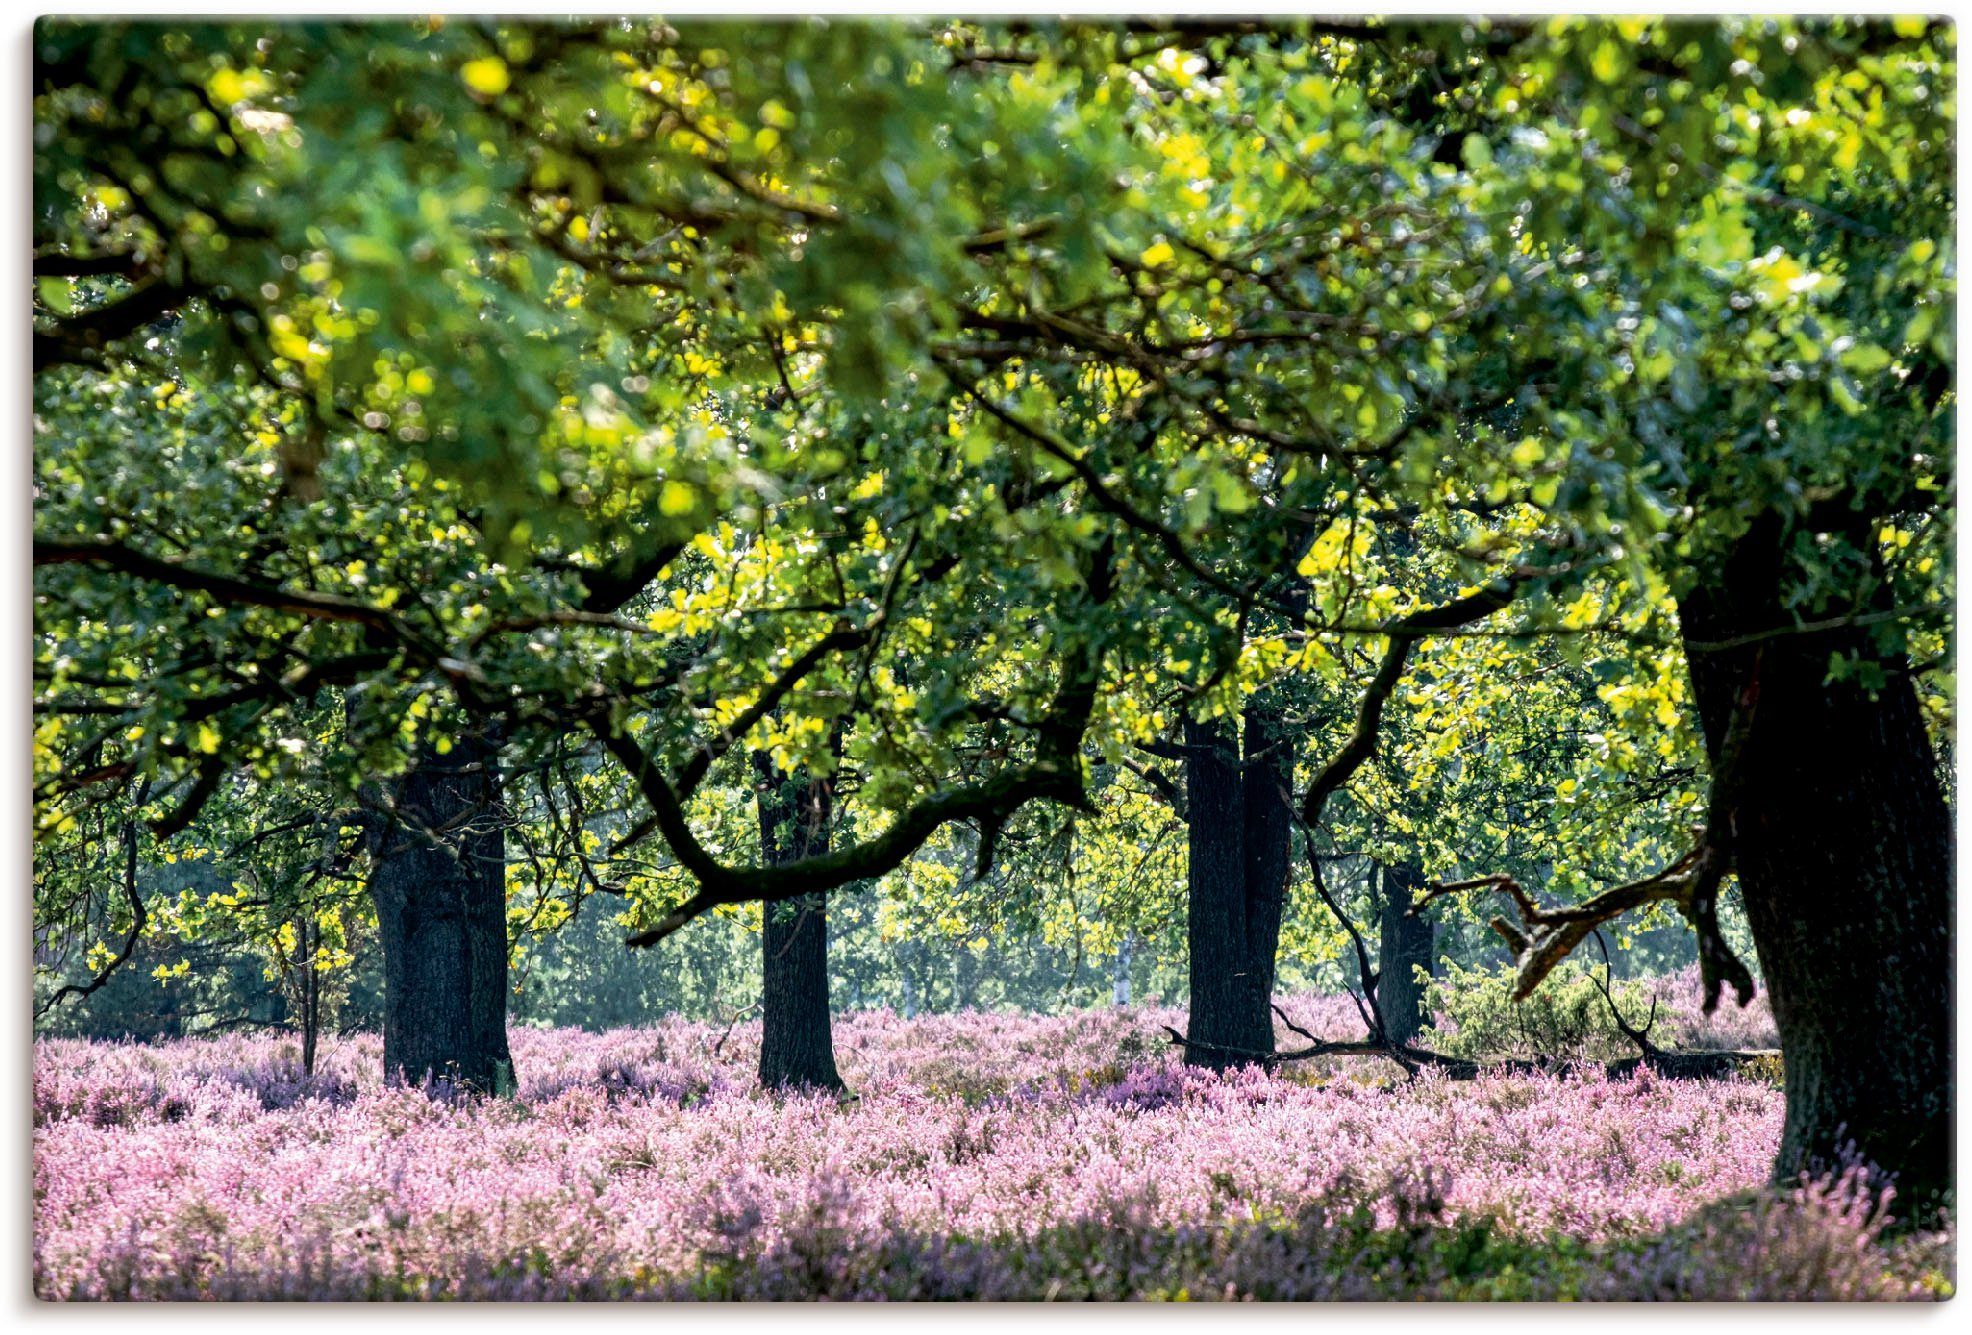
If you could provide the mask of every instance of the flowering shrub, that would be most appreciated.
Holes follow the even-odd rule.
[[[1592,1073],[1404,1081],[1394,1067],[1359,1061],[1217,1076],[1185,1069],[1147,1036],[1182,1017],[1152,1010],[1055,1016],[849,1014],[837,1023],[839,1063],[857,1097],[767,1096],[751,1088],[759,1031],[681,1022],[624,1031],[515,1030],[516,1099],[447,1101],[382,1086],[376,1037],[325,1042],[315,1075],[300,1077],[292,1040],[235,1036],[148,1046],[45,1039],[36,1046],[36,1291],[49,1298],[838,1298],[1919,1297],[1947,1290],[1948,1240],[1934,1235],[1881,1245],[1882,1202],[1853,1177],[1778,1196],[1758,1192],[1780,1128],[1780,1094],[1757,1081],[1610,1081]],[[1349,1004],[1302,998],[1285,1008],[1309,1029],[1342,1022]]]

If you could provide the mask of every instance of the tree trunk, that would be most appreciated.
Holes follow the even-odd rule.
[[[1424,1022],[1424,986],[1415,973],[1418,967],[1431,970],[1435,931],[1432,923],[1424,917],[1408,915],[1415,891],[1425,883],[1420,869],[1414,865],[1398,864],[1381,868],[1380,936],[1377,999],[1389,1039],[1407,1045],[1415,1040]]]
[[[1119,941],[1112,969],[1112,1003],[1119,1008],[1129,1007],[1131,1000],[1131,969],[1134,951],[1134,931],[1126,931]]]
[[[1247,848],[1247,800],[1232,719],[1185,723],[1188,856],[1189,1019],[1185,1059],[1189,1064],[1221,1070],[1270,1058],[1275,1048],[1269,1002],[1279,915],[1277,898],[1268,921],[1268,905],[1249,902],[1249,866],[1266,862],[1265,849],[1250,863]],[[1264,961],[1256,957],[1256,945],[1267,944]]]
[[[1740,885],[1782,1046],[1787,1107],[1776,1180],[1837,1161],[1846,1142],[1898,1181],[1899,1214],[1908,1219],[1949,1201],[1952,1180],[1953,1024],[1952,856],[1950,818],[1904,653],[1876,642],[1869,627],[1795,634],[1785,595],[1799,583],[1779,521],[1769,517],[1755,523],[1711,581],[1682,599],[1680,613],[1693,689],[1714,766],[1734,712],[1750,705],[1732,837]],[[1831,656],[1855,654],[1866,675],[1829,680]],[[1853,540],[1868,551],[1874,527]]]
[[[900,979],[903,1011],[903,1018],[907,1020],[914,1018],[917,1011],[917,1000],[914,970],[916,963],[917,949],[911,942],[900,942],[896,956]]]
[[[508,948],[505,903],[505,816],[500,806],[496,740],[464,736],[443,756],[428,748],[408,774],[381,787],[386,811],[373,836],[371,891],[377,910],[384,969],[384,1067],[388,1081],[420,1085],[429,1079],[481,1092],[511,1093],[514,1077],[506,1030]]]
[[[954,1008],[958,1010],[974,1009],[975,1004],[975,988],[978,972],[978,961],[972,949],[968,946],[961,944],[953,951]]]
[[[1266,1030],[1271,1051],[1272,1023],[1271,1000],[1274,989],[1280,928],[1292,855],[1294,748],[1292,736],[1280,723],[1278,710],[1254,699],[1245,709],[1245,760],[1241,775],[1244,878],[1247,914],[1246,921],[1248,1005],[1256,1009],[1260,1026]]]
[[[301,969],[299,1002],[301,1013],[303,1074],[310,1077],[314,1076],[317,1057],[322,1011],[321,1001],[320,972],[316,966],[316,957],[321,949],[321,926],[312,915],[305,915],[298,927],[297,938]]]
[[[767,1089],[808,1088],[839,1091],[845,1088],[833,1058],[827,951],[826,895],[815,894],[763,905],[762,958],[763,1031],[758,1079]],[[765,752],[755,752],[753,758],[758,780],[758,812],[764,861],[771,865],[790,863],[828,851],[833,793],[828,779],[802,779],[782,773]]]

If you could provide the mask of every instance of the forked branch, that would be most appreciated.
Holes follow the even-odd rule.
[[[1733,870],[1735,821],[1747,771],[1743,758],[1759,696],[1761,658],[1758,651],[1715,757],[1705,823],[1692,850],[1663,870],[1602,892],[1579,905],[1555,909],[1541,908],[1510,875],[1499,874],[1431,886],[1412,912],[1440,896],[1490,888],[1507,893],[1517,906],[1519,926],[1497,916],[1489,923],[1515,952],[1518,974],[1514,999],[1524,999],[1591,933],[1625,913],[1656,902],[1672,902],[1691,923],[1697,936],[1706,1015],[1715,1011],[1724,982],[1732,983],[1739,1006],[1749,1004],[1755,991],[1751,974],[1725,940],[1716,915],[1721,883]]]

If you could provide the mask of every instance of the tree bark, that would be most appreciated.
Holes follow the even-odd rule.
[[[1800,634],[1786,596],[1801,584],[1782,525],[1771,516],[1756,521],[1709,580],[1681,600],[1680,613],[1691,680],[1716,776],[1722,741],[1736,712],[1749,710],[1729,839],[1783,1054],[1787,1108],[1775,1176],[1780,1182],[1838,1161],[1846,1144],[1898,1180],[1899,1214],[1908,1219],[1949,1201],[1952,1181],[1953,1051],[1952,856],[1950,818],[1904,653],[1879,642],[1867,626]],[[1830,681],[1831,657],[1852,653],[1876,684],[1852,673]],[[1856,550],[1871,551],[1874,524],[1851,537]]]
[[[1278,710],[1255,697],[1244,710],[1245,760],[1240,773],[1242,813],[1247,955],[1246,972],[1250,994],[1246,1004],[1255,1009],[1271,1041],[1272,1029],[1271,999],[1274,989],[1280,928],[1285,905],[1292,850],[1294,765],[1296,752],[1291,732],[1281,725]]]
[[[826,895],[815,894],[763,905],[762,958],[762,1042],[759,1069],[760,1084],[770,1089],[809,1088],[836,1091],[845,1089],[833,1056],[827,949]],[[829,779],[805,779],[780,771],[765,752],[754,752],[753,760],[758,780],[758,812],[764,862],[776,866],[827,852],[832,812],[832,791]]]
[[[1421,869],[1408,863],[1381,867],[1380,937],[1377,994],[1379,1008],[1389,1039],[1407,1045],[1415,1040],[1424,1022],[1424,987],[1415,974],[1417,968],[1431,969],[1435,932],[1431,920],[1409,914],[1415,891],[1425,884]]]
[[[1269,1059],[1275,1050],[1270,1001],[1280,914],[1280,892],[1286,873],[1284,812],[1276,833],[1271,809],[1274,776],[1246,784],[1232,719],[1185,724],[1185,770],[1188,835],[1189,1040],[1185,1061],[1217,1070]],[[1270,879],[1277,859],[1280,880]],[[1249,849],[1249,828],[1256,844]]]
[[[409,773],[380,787],[385,811],[373,832],[370,890],[377,910],[384,969],[384,1067],[387,1081],[421,1085],[430,1080],[485,1093],[511,1093],[515,1079],[506,1030],[508,948],[505,903],[505,815],[500,804],[497,740],[480,736],[460,738],[444,756],[429,747]]]

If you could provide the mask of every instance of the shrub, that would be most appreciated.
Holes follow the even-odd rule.
[[[1431,980],[1426,995],[1427,1006],[1439,1016],[1435,1047],[1449,1055],[1471,1058],[1507,1058],[1559,1063],[1633,1056],[1637,1050],[1617,1025],[1598,986],[1583,966],[1570,962],[1558,968],[1525,1000],[1513,1000],[1516,972],[1511,964],[1494,970],[1466,969],[1448,960],[1445,976]],[[1641,983],[1617,982],[1612,991],[1628,1022],[1639,1027],[1650,1014],[1649,993]]]

